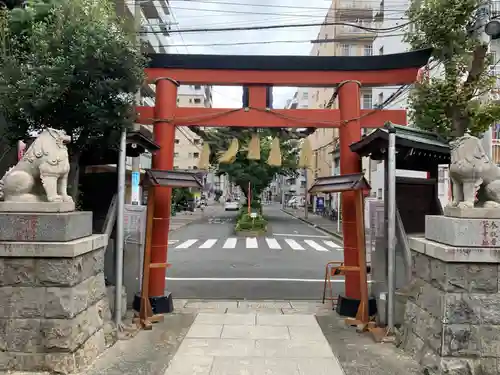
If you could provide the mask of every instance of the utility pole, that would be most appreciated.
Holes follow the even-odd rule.
[[[306,168],[304,168],[305,181],[304,202],[304,218],[307,219],[308,217],[308,198],[309,200],[308,193],[308,169]]]
[[[131,193],[130,200],[133,205],[141,205],[141,190],[139,185],[140,175],[140,156],[132,157],[132,170],[131,189]],[[141,0],[135,0],[134,5],[134,29],[136,33],[136,39],[137,47],[141,49],[141,41],[140,37],[141,25]],[[136,94],[135,99],[136,105],[139,106],[141,105],[141,89],[140,87]],[[140,130],[140,124],[134,124],[134,130],[136,131]]]
[[[474,27],[477,40],[483,44],[488,46],[488,52],[491,44],[491,36],[486,33],[485,30],[486,25],[490,22],[491,15],[490,6],[490,0],[486,0],[478,7],[476,17],[476,22]],[[493,132],[492,128],[494,124],[491,124],[487,131],[483,134],[482,141],[483,147],[487,156],[488,156],[491,161],[493,157],[493,145],[492,147]],[[484,93],[480,99],[483,103],[489,100],[489,93]]]
[[[282,208],[283,209],[287,208],[286,207],[285,196],[285,177],[283,174],[280,179],[281,200]]]

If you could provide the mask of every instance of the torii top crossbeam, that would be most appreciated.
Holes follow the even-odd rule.
[[[175,122],[177,126],[194,125],[206,126],[263,127],[307,127],[336,128],[342,124],[339,110],[321,109],[280,109],[266,110],[264,86],[281,86],[332,87],[353,79],[366,87],[389,85],[401,85],[413,83],[419,69],[427,63],[432,50],[422,50],[412,52],[388,55],[372,56],[258,56],[186,55],[153,54],[149,56],[150,62],[146,71],[148,82],[153,84],[157,78],[167,77],[182,84],[219,85],[246,85],[250,87],[249,108],[240,110],[215,108],[201,108],[179,107],[175,110]],[[365,128],[379,128],[386,120],[395,123],[406,124],[406,110],[383,111],[361,110],[361,126]],[[139,122],[143,124],[152,124],[155,119],[152,107],[138,107]]]
[[[349,149],[349,145],[360,140],[362,127],[381,127],[387,121],[406,125],[406,110],[371,110],[365,111],[360,109],[360,88],[389,85],[402,85],[414,83],[420,68],[427,64],[432,51],[428,49],[394,55],[341,57],[319,56],[250,56],[155,54],[149,56],[150,60],[146,73],[148,82],[156,84],[156,94],[155,107],[137,107],[138,123],[154,124],[155,141],[162,147],[153,157],[153,169],[173,170],[176,126],[196,125],[201,126],[328,128],[339,128],[340,142],[340,169],[342,174],[361,173],[360,157]],[[243,85],[248,87],[248,107],[239,109],[189,108],[177,107],[177,89],[179,84],[190,85]],[[337,87],[339,109],[267,109],[269,86]],[[342,194],[342,215],[344,239],[345,266],[357,266],[358,252],[364,250],[364,244],[359,242],[356,230],[359,220],[356,216],[356,197],[348,191]],[[166,188],[155,196],[155,212],[158,218],[154,225],[152,263],[166,263],[171,199],[171,189]],[[150,277],[150,296],[163,296],[165,286],[165,269],[152,269]],[[346,273],[346,295],[358,299],[361,286],[357,275]]]

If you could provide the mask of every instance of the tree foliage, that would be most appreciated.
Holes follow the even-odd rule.
[[[134,94],[143,83],[145,60],[134,42],[133,36],[127,35],[117,19],[111,3],[106,0],[32,0],[27,7],[1,11],[0,18],[0,87],[0,111],[7,121],[8,127],[4,136],[13,141],[25,138],[29,133],[49,126],[64,130],[74,138],[69,151],[75,159],[90,145],[99,144],[109,148],[118,139],[117,135],[122,128],[130,126],[133,122]]]
[[[282,167],[269,166],[267,163],[274,131],[262,128],[259,132],[261,156],[260,160],[247,160],[247,148],[251,135],[254,130],[250,129],[236,131],[229,128],[219,128],[219,129],[204,133],[205,142],[209,142],[212,152],[211,160],[214,165],[217,165],[217,160],[220,153],[226,150],[233,137],[238,137],[240,144],[240,150],[237,155],[236,160],[231,164],[218,164],[218,175],[225,174],[231,182],[240,187],[247,198],[248,196],[248,187],[250,182],[252,197],[257,199],[266,187],[271,183],[275,176],[279,175],[296,176],[298,153],[298,141],[295,139],[281,139]]]
[[[433,60],[429,65],[437,68],[439,73],[416,84],[409,97],[410,116],[415,125],[426,130],[436,131],[445,136],[459,137],[468,131],[475,135],[482,133],[500,117],[500,106],[490,102],[480,102],[480,97],[492,89],[496,81],[489,71],[489,66],[492,62],[487,45],[474,38],[477,28],[475,27],[476,11],[483,0],[412,0],[410,8],[407,14],[412,25],[405,37],[413,49],[434,47]]]

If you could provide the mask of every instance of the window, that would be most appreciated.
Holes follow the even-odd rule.
[[[193,170],[197,170],[199,168],[197,166],[193,166],[192,168]]]
[[[199,98],[195,98],[194,101],[194,103],[198,104],[201,103],[201,99]]]
[[[304,93],[303,91],[302,98],[304,99],[308,99],[308,93],[306,90]]]
[[[364,93],[366,94],[362,94],[362,109],[371,109],[372,107],[372,94],[370,93]]]
[[[379,48],[379,55],[384,55],[384,47],[383,46]]]
[[[173,169],[174,167],[174,171],[175,170],[179,169],[179,167],[174,165]]]
[[[364,45],[364,56],[372,56],[373,54],[373,46],[371,45]]]
[[[188,158],[189,156],[190,158],[193,157],[193,153],[191,152],[189,152],[188,154]]]
[[[174,152],[174,158],[179,156],[179,153],[178,152]]]
[[[193,103],[193,99],[191,97],[189,100],[189,103]]]
[[[175,144],[179,144],[180,142],[180,140],[179,139],[175,139]]]
[[[301,188],[305,188],[306,186],[306,181],[300,181],[300,186]]]
[[[350,56],[350,45],[346,44],[341,44],[341,55],[344,56]]]
[[[177,103],[181,102],[180,101],[180,100],[181,99],[177,98]]]
[[[199,158],[199,154],[200,155],[198,152],[194,152],[193,155],[194,158]]]
[[[201,89],[201,85],[196,85],[194,86],[195,90],[200,90]]]
[[[195,145],[199,145],[201,143],[200,139],[194,139],[193,142]]]

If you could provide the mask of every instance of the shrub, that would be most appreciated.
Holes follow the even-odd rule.
[[[262,206],[260,201],[254,200],[253,200],[250,205],[251,209],[252,212],[256,212],[260,215],[262,215]],[[241,217],[241,215],[248,213],[248,203],[246,202],[241,206],[240,213],[238,216]]]
[[[244,213],[238,218],[236,226],[236,231],[265,231],[267,228],[267,221],[260,214],[256,218],[252,218],[248,213]]]

